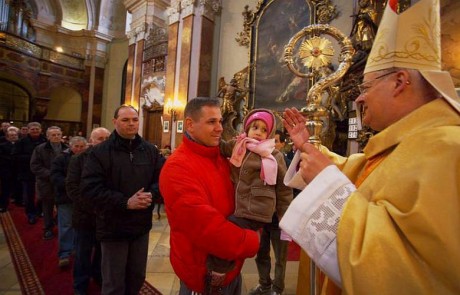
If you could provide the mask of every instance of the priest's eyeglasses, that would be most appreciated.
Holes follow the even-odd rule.
[[[396,71],[390,71],[392,72],[388,72],[377,77],[368,81],[362,83],[358,85],[358,89],[359,89],[361,95],[365,95],[368,91],[373,85],[367,86],[365,86],[369,84],[369,83],[385,77],[391,74],[396,73]]]

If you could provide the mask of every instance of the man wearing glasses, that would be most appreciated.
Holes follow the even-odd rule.
[[[380,132],[370,139],[362,154],[354,154],[345,159],[322,148],[318,149],[306,142],[309,135],[304,126],[305,120],[297,110],[286,109],[283,123],[300,152],[295,156],[285,178],[289,185],[303,190],[292,203],[279,226],[290,234],[307,252],[312,259],[345,294],[460,294],[460,255],[458,250],[460,245],[460,221],[458,217],[460,194],[460,103],[449,73],[441,71],[439,13],[439,1],[420,0],[398,16],[395,11],[397,1],[389,0],[374,45],[367,62],[363,82],[359,87],[361,93],[356,102],[363,112],[362,123]],[[409,47],[416,41],[419,47]],[[300,164],[298,174],[294,169]]]

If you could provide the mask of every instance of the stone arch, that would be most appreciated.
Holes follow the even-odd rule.
[[[28,80],[21,76],[17,76],[7,72],[4,72],[0,71],[0,80],[4,80],[16,84],[20,87],[24,89],[29,95],[30,97],[34,97],[38,94],[36,90],[32,84],[28,83]]]
[[[5,79],[0,77],[0,117],[1,121],[6,120],[12,121],[17,127],[26,123],[30,120],[31,96],[31,91],[28,89],[29,87],[23,83],[19,83],[13,80],[9,79]]]
[[[86,1],[86,5],[88,18],[88,22],[87,29],[90,30],[97,30],[97,29],[99,25],[99,17],[101,5],[101,1],[87,0]]]
[[[60,25],[62,21],[62,7],[59,0],[30,0],[30,4],[37,13],[37,20],[50,24],[55,24]]]

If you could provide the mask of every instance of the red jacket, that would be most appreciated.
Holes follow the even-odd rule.
[[[241,228],[226,219],[234,210],[234,189],[230,177],[229,163],[220,153],[219,147],[206,147],[193,142],[184,135],[183,142],[179,147],[167,160],[160,174],[160,191],[163,196],[170,227],[170,260],[176,274],[191,290],[202,293],[204,289],[204,279],[206,271],[206,259],[209,253],[221,258],[237,261],[236,268],[227,274],[225,285],[232,281],[240,272],[245,258],[252,257],[257,253],[259,246],[259,239],[257,233],[251,230]]]

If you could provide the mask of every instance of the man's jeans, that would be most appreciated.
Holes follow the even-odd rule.
[[[57,206],[58,212],[58,235],[59,243],[58,258],[64,258],[69,257],[74,249],[74,230],[72,227],[72,220],[73,204],[61,204]]]
[[[86,294],[90,279],[92,277],[97,281],[101,282],[101,250],[100,243],[96,239],[95,229],[91,230],[87,229],[75,229],[75,256],[73,276],[74,282],[74,290],[82,294]]]
[[[280,240],[280,235],[281,231],[280,228],[271,224],[268,224],[264,226],[261,236],[260,247],[255,260],[257,265],[259,276],[259,284],[265,289],[272,287],[272,290],[278,293],[283,293],[285,286],[284,282],[285,278],[287,255],[289,242],[287,241]],[[275,258],[275,269],[273,282],[270,277],[271,263],[270,250],[270,241],[273,247]]]

